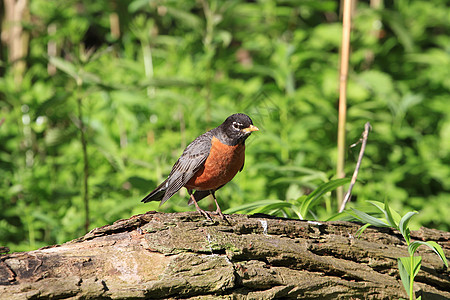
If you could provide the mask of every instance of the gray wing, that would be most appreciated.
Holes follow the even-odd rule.
[[[211,140],[213,136],[213,132],[209,131],[196,138],[193,142],[188,145],[173,167],[166,183],[167,189],[161,201],[161,205],[171,197],[188,182],[204,163],[209,155],[211,147]]]

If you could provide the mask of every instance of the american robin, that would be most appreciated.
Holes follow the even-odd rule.
[[[210,216],[203,210],[199,207],[197,202],[209,195],[212,195],[217,207],[216,213],[225,219],[215,196],[215,191],[221,188],[233,178],[237,173],[243,169],[245,157],[245,141],[253,131],[259,130],[253,123],[249,116],[239,113],[230,116],[219,126],[201,135],[188,145],[180,157],[174,165],[167,179],[145,197],[141,202],[160,201],[160,206],[174,195],[181,187],[186,187],[190,196],[189,205],[195,204],[197,210],[207,218],[211,220]],[[195,189],[195,193],[191,192]]]

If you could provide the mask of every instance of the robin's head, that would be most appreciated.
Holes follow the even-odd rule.
[[[237,113],[230,116],[219,126],[221,133],[223,133],[224,141],[227,144],[231,145],[235,145],[242,142],[254,131],[260,130],[255,126],[254,126],[252,121],[249,116],[241,113]]]

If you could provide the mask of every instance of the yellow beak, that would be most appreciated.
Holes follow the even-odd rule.
[[[254,131],[259,131],[259,128],[255,127],[257,126],[251,125],[247,128],[242,129],[242,131],[246,133],[250,133]]]

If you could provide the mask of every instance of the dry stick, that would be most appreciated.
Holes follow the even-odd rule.
[[[345,196],[341,206],[339,210],[339,214],[340,213],[344,210],[346,205],[350,200],[351,195],[353,187],[356,182],[357,177],[361,163],[362,159],[364,155],[365,149],[367,142],[369,132],[371,128],[371,126],[369,122],[365,123],[365,128],[363,133],[362,136],[359,141],[350,146],[350,147],[354,147],[355,146],[360,142],[362,142],[362,144],[359,155],[355,170],[353,174],[349,188]]]
[[[352,0],[344,0],[343,17],[342,43],[341,50],[340,79],[339,96],[338,137],[337,138],[338,142],[337,149],[338,147],[337,160],[337,178],[341,178],[345,177],[344,171],[345,151],[345,134],[346,112],[346,100],[347,84],[348,70],[350,46],[351,18]],[[337,190],[338,208],[343,202],[343,190],[341,186]]]

